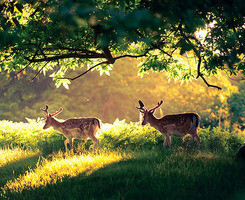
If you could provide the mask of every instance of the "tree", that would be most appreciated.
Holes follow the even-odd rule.
[[[62,84],[66,85],[70,82],[80,77],[95,68],[103,73],[108,71],[117,60],[125,57],[142,58],[140,71],[145,72],[151,69],[155,71],[168,71],[172,76],[179,77],[186,80],[195,77],[201,77],[208,86],[220,88],[207,82],[205,77],[211,74],[217,74],[217,70],[224,70],[230,75],[241,72],[245,75],[244,56],[244,46],[245,42],[244,21],[245,6],[243,0],[208,1],[184,0],[179,1],[173,0],[164,1],[154,0],[136,0],[132,1],[126,0],[88,0],[84,1],[72,0],[18,0],[1,1],[0,9],[1,13],[0,18],[1,27],[0,32],[0,37],[4,38],[0,42],[1,68],[10,71],[14,70],[20,73],[29,68],[35,71],[29,81],[33,81],[41,72],[46,73],[48,70],[58,86]],[[188,54],[195,57],[196,65],[193,70],[187,63],[179,62],[178,55]],[[85,68],[83,73],[70,77],[65,74],[68,69],[76,69]],[[205,32],[204,38],[199,37],[200,29]]]
[[[136,75],[138,70],[137,61],[132,58],[124,58],[115,63],[114,69],[111,73],[111,76],[100,76],[95,70],[84,77],[71,84],[68,90],[62,87],[56,89],[50,77],[40,75],[37,80],[30,84],[25,84],[18,88],[18,80],[6,73],[1,73],[6,75],[0,75],[0,94],[1,98],[0,105],[0,120],[25,121],[25,118],[35,119],[43,117],[40,108],[44,108],[47,103],[50,107],[50,113],[54,113],[62,107],[64,111],[57,116],[58,119],[65,119],[75,117],[97,117],[101,119],[103,123],[113,123],[116,119],[136,122],[139,121],[139,112],[136,107],[141,99],[149,109],[156,106],[157,102],[163,100],[164,102],[160,109],[155,112],[156,117],[162,117],[163,115],[187,112],[196,112],[201,116],[200,127],[216,127],[218,124],[223,126],[229,127],[230,116],[235,120],[236,114],[232,113],[237,111],[228,109],[227,99],[233,96],[238,91],[237,87],[232,85],[230,81],[226,76],[219,73],[215,76],[211,76],[209,79],[213,84],[218,84],[222,87],[222,91],[206,87],[205,83],[201,80],[194,80],[190,83],[183,82],[183,84],[179,84],[179,82],[172,79],[169,81],[166,73],[159,73],[151,71],[142,78]]]
[[[245,86],[244,81],[242,81],[238,83],[239,88],[239,92],[234,93],[227,99],[230,115],[230,121],[231,125],[240,127],[243,131],[245,127],[245,106]]]

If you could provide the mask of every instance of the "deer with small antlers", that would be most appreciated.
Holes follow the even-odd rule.
[[[167,115],[159,119],[153,116],[154,112],[158,108],[162,105],[163,101],[159,102],[157,106],[149,110],[145,107],[142,101],[139,101],[139,103],[140,107],[136,107],[142,114],[143,112],[143,118],[142,125],[146,125],[148,123],[153,127],[159,131],[160,131],[163,136],[165,136],[165,140],[163,144],[164,148],[165,148],[168,143],[168,145],[171,150],[171,136],[182,137],[184,138],[186,134],[190,134],[192,137],[192,141],[194,137],[197,142],[198,148],[199,150],[200,146],[200,139],[197,133],[197,129],[199,124],[199,116],[195,113],[185,113],[181,114]]]
[[[97,132],[100,128],[100,120],[96,118],[74,118],[68,119],[63,122],[61,122],[54,118],[54,116],[58,115],[64,109],[60,108],[60,110],[53,114],[49,114],[48,110],[49,106],[47,104],[45,109],[41,108],[41,110],[45,112],[47,114],[43,116],[47,119],[43,128],[44,129],[46,129],[52,126],[54,129],[60,132],[67,138],[64,142],[67,153],[67,144],[68,142],[71,146],[72,151],[73,149],[73,141],[75,138],[80,139],[84,139],[86,143],[88,138],[92,139],[93,143],[93,147],[95,150],[95,145],[97,145],[100,149],[100,144],[98,139],[95,136]]]

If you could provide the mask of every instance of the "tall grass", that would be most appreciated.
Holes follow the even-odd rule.
[[[113,125],[109,126],[110,128],[103,132],[100,136],[101,143],[106,147],[112,149],[120,148],[121,149],[141,150],[146,149],[159,149],[163,150],[163,142],[165,138],[160,132],[149,126],[141,126],[136,123],[132,123],[128,124],[123,121],[116,120]],[[241,146],[245,143],[245,134],[238,131],[229,131],[220,127],[216,127],[212,128],[201,128],[198,130],[201,142],[201,151],[207,151],[225,153],[232,154],[236,153]],[[173,148],[186,148],[190,142],[191,137],[187,135],[185,139],[174,137],[172,139]],[[188,146],[194,146],[196,145],[195,141]]]
[[[63,146],[65,137],[61,134],[54,130],[52,128],[47,131],[43,130],[42,128],[44,124],[44,123],[41,119],[35,120],[27,119],[29,123],[24,123],[22,122],[16,123],[9,121],[0,121],[0,147],[12,146],[13,147],[20,147],[24,149],[32,149],[36,150],[36,149],[40,150],[44,152],[50,153],[64,147]]]
[[[0,121],[0,147],[10,146],[16,146],[25,149],[31,148],[32,149],[37,149],[45,153],[57,152],[60,150],[64,150],[64,143],[65,137],[61,134],[51,128],[47,130],[42,129],[44,122],[40,120],[38,121],[29,119],[29,123],[14,123],[10,121]],[[124,120],[121,121],[117,120],[112,124],[103,124],[102,129],[97,135],[103,148],[112,149],[128,149],[132,150],[155,149],[163,149],[162,145],[165,138],[160,133],[150,126],[141,126],[136,123],[131,123],[127,124]],[[205,128],[199,129],[199,134],[201,141],[201,150],[215,152],[217,151],[225,153],[234,154],[245,142],[245,135],[235,131],[229,131],[218,127],[216,128]],[[183,142],[182,138],[172,137],[173,148],[185,148],[190,138],[187,136]],[[83,142],[76,141],[77,151],[81,152],[82,150],[92,148],[92,141],[83,146]],[[195,145],[194,141],[191,146]]]

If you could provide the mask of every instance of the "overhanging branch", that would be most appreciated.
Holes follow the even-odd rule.
[[[76,79],[77,79],[86,74],[93,69],[98,66],[104,64],[110,64],[110,62],[108,61],[104,61],[102,62],[101,62],[93,66],[84,72],[75,77],[72,78],[70,77],[57,78],[60,79],[65,79],[73,81]],[[145,55],[149,52],[147,50],[144,54],[140,55],[124,55],[113,58],[115,60],[127,57],[133,58],[137,58],[147,56]]]
[[[200,56],[198,59],[197,71],[198,75],[197,75],[196,79],[200,77],[201,77],[205,84],[209,87],[213,87],[218,89],[219,90],[223,89],[222,88],[218,86],[209,84],[205,78],[204,77],[200,70],[201,70],[201,63],[202,59]]]
[[[71,78],[67,77],[61,78],[57,78],[60,79],[67,79],[73,81],[76,79],[77,79],[84,75],[96,67],[103,64],[109,64],[108,61],[105,61],[101,62],[93,66],[81,74],[79,74],[78,76]]]
[[[20,87],[26,83],[30,82],[28,83],[30,83],[34,81],[45,67],[48,63],[47,61],[42,68],[35,74],[33,78],[28,80],[24,82],[17,86]]]
[[[188,43],[191,45],[195,54],[198,58],[197,71],[197,75],[196,79],[200,77],[201,77],[205,84],[209,87],[213,87],[219,89],[217,90],[221,90],[221,87],[214,85],[208,83],[207,80],[206,80],[201,72],[201,68],[202,58],[200,54],[200,53],[195,46],[185,34],[183,31],[181,24],[180,22],[180,26],[178,28],[179,31],[182,36],[186,41]],[[197,39],[192,37],[191,39],[194,39],[196,41]]]
[[[161,48],[160,48],[159,44],[161,43],[157,44],[154,43],[149,41],[151,46],[152,46],[152,48],[148,50],[152,50],[157,49],[161,51],[163,53],[169,56],[170,57],[172,57],[172,55],[165,51]],[[144,35],[137,30],[135,31],[137,35],[146,39],[147,39]],[[171,33],[167,36],[168,37]],[[162,43],[161,44],[162,46]]]
[[[31,59],[27,57],[25,57],[25,59],[32,63],[41,62],[45,62],[46,60],[46,62],[58,60],[70,58],[105,58],[105,56],[101,54],[101,55],[96,54],[96,55],[81,54],[77,53],[69,53],[71,54],[56,55],[56,56],[41,58],[37,58]]]

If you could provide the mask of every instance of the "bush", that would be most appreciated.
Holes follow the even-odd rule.
[[[45,152],[49,153],[57,150],[63,147],[64,136],[51,128],[52,129],[44,130],[42,128],[44,123],[39,119],[37,120],[33,120],[27,119],[28,123],[16,123],[9,121],[0,121],[0,147],[12,146],[15,147],[20,147],[24,149],[30,148],[33,149],[38,149],[44,152]]]
[[[215,151],[224,152],[228,152],[232,153],[237,152],[240,147],[244,144],[245,140],[245,135],[235,131],[229,131],[220,127],[215,127],[211,129],[210,127],[208,128],[204,128],[199,130],[200,139],[201,141],[201,145],[202,149],[214,152]]]
[[[165,139],[160,132],[149,126],[139,126],[138,123],[132,123],[128,124],[123,121],[116,120],[113,125],[109,125],[110,127],[107,131],[103,131],[100,137],[101,144],[105,147],[114,149],[116,148],[138,150],[143,149],[147,149],[162,148],[162,145]],[[226,130],[219,127],[210,129],[212,128],[204,128],[199,130],[199,134],[201,142],[201,150],[206,151],[216,152],[233,153],[237,152],[240,147],[245,143],[245,135],[234,131],[231,132]],[[174,137],[171,138],[173,148],[185,147],[189,141],[191,137],[187,136],[184,140],[184,142],[182,138]],[[195,141],[190,145],[196,145]]]
[[[51,128],[47,130],[42,129],[44,123],[41,119],[35,120],[27,119],[29,123],[16,123],[9,121],[0,121],[0,147],[10,146],[17,147],[21,147],[25,149],[29,148],[34,149],[38,149],[45,153],[51,153],[55,151],[64,150],[64,143],[65,137],[61,134]],[[112,124],[102,124],[102,130],[98,132],[98,137],[100,141],[102,148],[113,149],[127,149],[132,150],[155,149],[161,150],[163,149],[162,145],[165,139],[160,132],[149,126],[141,126],[137,123],[131,123],[127,124],[124,119],[121,121],[117,120]],[[201,150],[205,151],[229,153],[234,154],[245,142],[245,135],[234,131],[231,132],[227,130],[217,127],[219,128],[204,128],[199,130],[199,134],[201,142]],[[178,148],[183,148],[189,141],[190,137],[186,137],[183,143],[182,138],[172,137],[172,145],[173,149]],[[89,140],[85,146],[82,140],[79,144],[76,140],[75,146],[78,146],[76,150],[80,152],[86,149],[91,149],[93,143]],[[196,145],[196,141],[195,140],[191,146]]]

